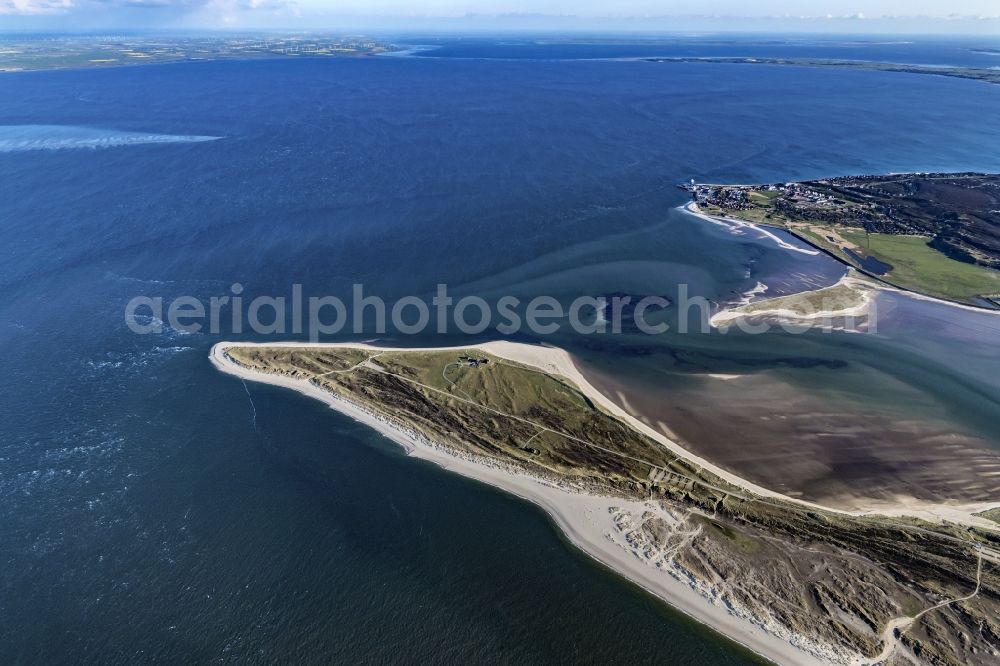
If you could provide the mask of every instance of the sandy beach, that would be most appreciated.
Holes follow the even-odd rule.
[[[734,218],[713,216],[702,212],[697,203],[692,201],[680,208],[688,213],[706,221],[735,230],[749,229],[757,233],[762,237],[766,237],[774,241],[778,246],[788,250],[810,255],[819,255],[820,251],[810,248],[803,248],[789,243],[765,228],[747,221]]]
[[[869,315],[874,297],[874,284],[852,277],[848,274],[829,287],[813,290],[813,293],[839,286],[847,286],[856,290],[860,297],[860,302],[853,306],[839,309],[817,310],[807,313],[801,313],[780,305],[802,294],[752,301],[716,312],[709,320],[710,325],[717,328],[739,319],[754,317],[769,317],[804,322],[817,322],[848,318],[861,317]],[[752,303],[760,308],[748,311],[744,307]],[[768,301],[774,301],[777,305],[773,307],[768,307]]]

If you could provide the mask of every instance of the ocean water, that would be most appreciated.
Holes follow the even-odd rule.
[[[785,250],[767,238],[733,234],[673,210],[687,198],[674,184],[689,179],[735,182],[789,180],[847,173],[998,169],[1000,87],[944,78],[830,70],[627,62],[414,57],[179,64],[118,69],[24,73],[0,76],[0,123],[11,136],[39,138],[37,125],[95,144],[0,152],[0,658],[5,663],[140,663],[156,661],[523,663],[747,663],[752,657],[611,575],[566,545],[541,512],[522,502],[410,459],[377,435],[301,396],[220,376],[206,361],[214,335],[173,331],[139,337],[126,328],[123,309],[133,296],[223,296],[238,281],[247,295],[286,294],[295,282],[309,293],[348,296],[354,282],[387,299],[430,293],[442,281],[461,294],[666,294],[682,281],[712,301],[730,301],[762,281],[775,292],[836,281],[843,269],[831,261]],[[707,372],[753,372],[826,400],[856,401],[923,413],[997,446],[997,324],[944,306],[904,302],[878,335],[829,334],[745,336],[551,337],[600,370],[668,392]],[[456,343],[457,337],[389,334],[380,337],[400,343]],[[135,142],[134,137],[221,137],[213,141]],[[709,420],[710,404],[688,407]]]

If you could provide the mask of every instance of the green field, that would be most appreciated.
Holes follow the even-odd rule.
[[[811,230],[802,228],[789,229],[795,235],[833,254],[846,262],[851,263],[850,258],[845,255],[837,244],[830,241],[825,237]]]
[[[750,193],[751,200],[760,205],[766,205],[770,203],[772,199],[776,198],[779,193],[775,191],[755,191]]]
[[[883,278],[898,286],[934,296],[963,301],[970,301],[978,296],[1000,294],[1000,272],[979,266],[957,261],[930,247],[926,237],[883,234],[866,234],[859,230],[840,228],[841,235],[861,248],[862,253],[894,266]]]
[[[706,214],[725,218],[746,220],[757,224],[761,224],[782,227],[787,224],[788,220],[769,207],[763,207],[746,210],[730,210],[707,204],[699,206],[702,212]],[[762,197],[763,200],[755,202],[762,204],[767,200]]]

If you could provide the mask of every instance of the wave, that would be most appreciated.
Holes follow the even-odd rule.
[[[51,125],[0,125],[0,153],[39,150],[90,149],[106,148],[131,145],[204,142],[217,140],[223,138],[216,136],[156,134],[74,126]]]
[[[733,235],[742,236],[747,235],[748,230],[752,232],[760,239],[768,238],[784,249],[808,255],[818,256],[821,252],[808,246],[804,243],[790,236],[790,240],[786,240],[762,226],[742,219],[726,217],[721,217],[704,213],[697,209],[692,202],[677,208],[709,222],[728,229]]]
[[[132,313],[130,317],[126,317],[126,324],[146,328],[150,328],[148,334],[164,335],[171,337],[198,335],[201,331],[175,329],[161,319],[154,316],[137,313]]]
[[[104,354],[102,358],[87,360],[86,366],[96,373],[108,370],[138,370],[147,367],[150,363],[178,353],[190,351],[195,348],[187,346],[176,345],[172,346],[158,346],[135,353],[110,351]]]

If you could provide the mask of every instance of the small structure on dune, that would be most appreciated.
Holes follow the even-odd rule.
[[[465,355],[459,356],[459,362],[463,365],[475,368],[481,365],[485,365],[489,363],[489,359],[485,358],[475,358]]]

